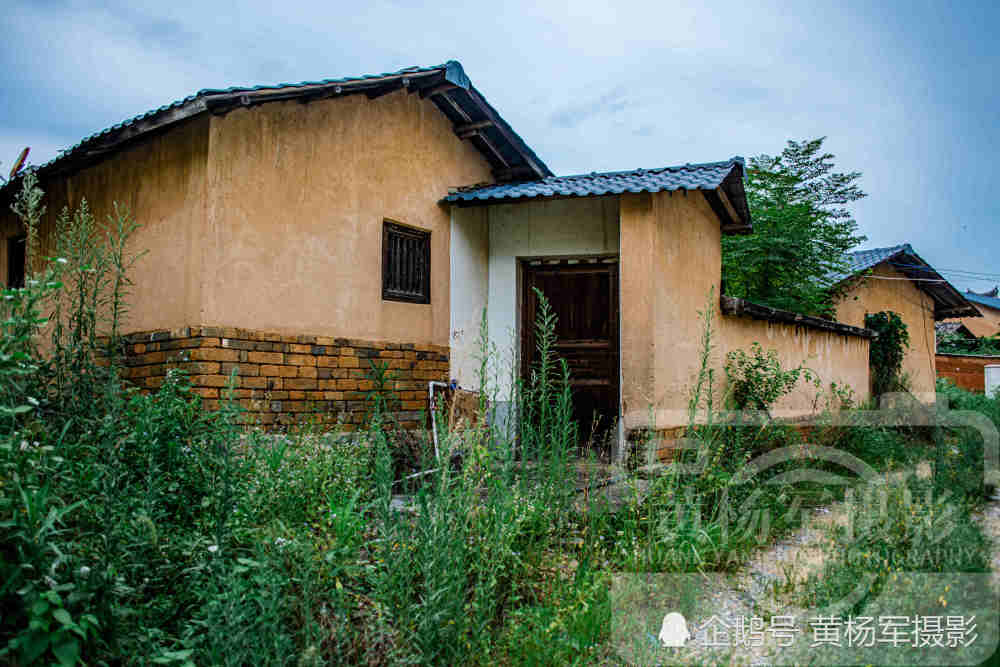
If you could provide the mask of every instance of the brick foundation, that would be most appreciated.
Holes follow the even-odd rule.
[[[397,401],[389,407],[405,429],[422,425],[422,411],[428,410],[428,380],[448,381],[449,355],[448,347],[405,343],[394,343],[310,335],[283,335],[244,329],[213,327],[190,327],[181,329],[133,333],[125,337],[125,376],[142,389],[153,389],[161,385],[169,367],[187,370],[193,387],[207,409],[218,409],[233,370],[237,374],[233,396],[245,410],[245,422],[271,427],[315,420],[331,426],[339,422],[344,430],[351,430],[363,422],[370,406],[367,393],[373,389],[371,362],[386,364],[393,379],[388,385]]]

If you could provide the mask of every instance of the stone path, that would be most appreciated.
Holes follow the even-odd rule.
[[[978,522],[985,535],[992,540],[992,552],[991,565],[992,575],[991,580],[994,590],[1000,596],[1000,488],[998,488],[991,499],[984,507],[982,511],[975,514],[973,518]]]
[[[773,615],[790,615],[800,619],[807,617],[808,612],[791,604],[789,594],[811,574],[820,572],[825,562],[831,527],[838,522],[847,523],[847,508],[841,501],[825,507],[812,510],[798,531],[760,550],[736,573],[726,576],[712,596],[712,608],[704,613],[705,619],[691,619],[699,625],[714,614],[722,618],[754,617],[769,618]],[[692,639],[678,657],[678,664],[710,664],[743,665],[767,664],[781,648],[772,634],[765,633],[763,642],[758,646],[735,646],[725,651],[715,650],[705,646],[710,642],[705,629],[692,632]]]
[[[675,658],[677,664],[757,665],[777,662],[779,653],[784,649],[775,642],[772,635],[765,633],[762,646],[736,646],[724,651],[706,647],[709,638],[703,630],[695,631],[692,626],[699,626],[713,614],[720,617],[756,617],[769,618],[774,614],[794,616],[799,619],[810,617],[814,613],[791,604],[792,592],[810,576],[821,572],[831,548],[831,536],[834,525],[847,525],[849,507],[843,502],[835,502],[826,507],[814,509],[795,533],[760,550],[736,573],[722,577],[711,596],[712,603],[702,619],[688,619],[692,636],[685,648],[677,651]],[[1000,595],[1000,490],[974,518],[992,541],[992,580],[996,591]],[[924,461],[914,469],[889,473],[886,477],[897,480],[913,473],[922,478],[930,478],[930,465]]]

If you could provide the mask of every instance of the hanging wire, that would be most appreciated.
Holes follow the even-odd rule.
[[[959,269],[932,269],[926,266],[922,265],[899,263],[892,262],[891,265],[896,267],[905,268],[919,269],[927,271],[934,271],[942,274],[946,273],[960,275],[964,277],[976,277],[980,276],[984,279],[996,279],[1000,280],[1000,273],[977,272]]]

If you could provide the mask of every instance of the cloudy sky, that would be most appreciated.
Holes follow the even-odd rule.
[[[228,4],[181,0],[168,3],[8,0],[3,15],[4,38],[0,44],[0,162],[8,166],[22,145],[32,146],[31,163],[43,162],[90,133],[203,88],[305,80],[386,71],[459,59],[477,87],[557,174],[657,166],[779,152],[787,140],[824,136],[841,169],[861,171],[868,197],[853,209],[871,248],[908,241],[961,288],[987,289],[1000,280],[1000,218],[992,161],[998,150],[997,56],[992,46],[1000,9],[994,3],[859,2],[747,3],[612,3],[581,0],[565,3],[491,3],[488,9],[461,2],[317,2]]]

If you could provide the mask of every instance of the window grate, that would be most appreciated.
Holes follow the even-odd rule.
[[[383,299],[425,304],[430,303],[430,232],[411,228],[385,221],[383,228]]]

